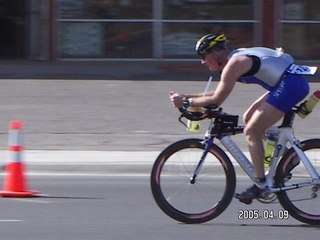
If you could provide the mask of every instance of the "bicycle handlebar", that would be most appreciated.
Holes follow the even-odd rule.
[[[188,110],[186,107],[179,108],[179,111],[182,113],[179,119],[180,122],[186,126],[187,126],[181,119],[184,117],[192,121],[197,121],[206,119],[215,119],[214,123],[213,128],[211,128],[210,132],[214,134],[229,133],[234,133],[232,134],[240,133],[243,131],[243,127],[239,127],[238,124],[238,120],[239,116],[237,115],[231,115],[226,113],[222,111],[222,108],[216,109],[216,107],[210,106],[206,107],[202,109],[204,110],[196,112]]]
[[[180,118],[184,117],[192,121],[197,121],[206,119],[208,116],[207,111],[193,112],[195,111],[188,111],[187,108],[182,107],[178,109],[180,110],[179,111],[183,114],[181,114]]]
[[[219,117],[234,116],[223,112],[222,109],[223,108],[215,109],[218,107],[214,106],[210,106],[212,105],[205,107],[204,107],[202,111],[192,111],[187,109],[189,108],[183,107],[179,108],[179,111],[183,114],[181,114],[180,118],[184,117],[192,121],[198,121],[206,119],[206,118],[211,119]]]

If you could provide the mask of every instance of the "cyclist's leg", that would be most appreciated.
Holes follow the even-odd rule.
[[[264,156],[263,141],[262,141],[265,130],[281,119],[285,113],[289,112],[293,106],[302,100],[309,93],[309,86],[306,78],[302,75],[296,75],[288,74],[284,79],[279,82],[275,89],[259,98],[249,109],[244,117],[247,124],[244,132],[247,138],[249,145],[249,149],[256,172],[257,178],[264,178],[264,173],[263,160]]]
[[[249,145],[249,149],[253,163],[256,172],[256,176],[259,180],[256,187],[255,185],[244,192],[240,194],[236,194],[236,198],[245,203],[251,203],[253,198],[257,198],[263,194],[264,189],[260,190],[265,187],[264,168],[263,162],[264,156],[263,140],[265,131],[268,127],[273,125],[283,117],[287,112],[291,111],[292,107],[303,99],[307,94],[309,90],[308,82],[304,76],[300,75],[291,75],[289,74],[282,80],[278,84],[273,90],[256,101],[249,109],[246,113],[244,119],[248,123],[244,131]]]
[[[263,136],[266,129],[274,124],[284,116],[284,113],[271,105],[264,100],[257,108],[252,115],[247,124],[244,130],[244,133],[247,139],[249,147],[249,150],[257,179],[254,185],[243,192],[234,196],[243,203],[250,204],[254,198],[265,197],[263,196],[269,188],[266,187],[266,183],[264,171],[264,162],[263,164],[264,157]]]
[[[265,102],[265,101],[268,97],[269,92],[268,92],[264,94],[255,101],[246,111],[243,115],[243,120],[245,124],[247,124],[252,116],[253,114],[259,106],[261,106],[262,103]]]
[[[249,150],[251,157],[256,173],[256,177],[260,179],[264,178],[264,167],[263,163],[264,157],[263,136],[266,129],[273,125],[281,119],[284,115],[284,113],[275,107],[265,101],[264,100],[257,108],[252,115],[247,124],[244,131],[249,147]]]

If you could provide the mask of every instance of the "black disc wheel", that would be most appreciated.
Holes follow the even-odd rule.
[[[177,142],[169,146],[159,155],[154,164],[151,175],[151,186],[153,197],[162,211],[175,220],[186,223],[201,223],[211,220],[221,214],[230,203],[233,197],[235,189],[236,181],[234,168],[230,160],[223,150],[216,145],[213,145],[206,156],[201,169],[197,177],[194,181],[191,180],[198,165],[205,148],[205,144],[203,144],[201,139],[186,139]]]

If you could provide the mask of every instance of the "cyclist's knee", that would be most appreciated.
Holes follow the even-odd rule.
[[[245,124],[249,124],[248,123],[251,119],[253,114],[254,114],[255,109],[251,107],[245,111],[243,115],[243,120]]]
[[[264,135],[264,130],[260,129],[254,125],[247,125],[244,129],[244,134],[246,137],[248,142],[256,141],[258,139],[262,139],[263,133]]]

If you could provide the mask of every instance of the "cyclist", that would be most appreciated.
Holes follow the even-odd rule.
[[[246,125],[244,132],[249,148],[250,155],[255,169],[256,179],[255,184],[243,192],[234,196],[242,202],[249,204],[254,199],[260,197],[268,190],[266,182],[264,167],[264,154],[263,139],[267,128],[273,125],[277,122],[299,102],[305,98],[309,91],[309,84],[304,74],[298,74],[298,72],[288,71],[295,66],[293,57],[279,49],[274,50],[269,48],[259,47],[232,50],[227,48],[227,40],[225,34],[209,34],[200,38],[196,45],[196,53],[201,59],[201,63],[207,65],[210,71],[221,71],[220,80],[215,90],[206,94],[206,96],[199,94],[186,95],[173,91],[169,93],[173,106],[178,108],[183,106],[204,107],[210,105],[220,106],[232,91],[236,82],[259,84],[268,91],[254,102],[243,115],[243,119]]]

